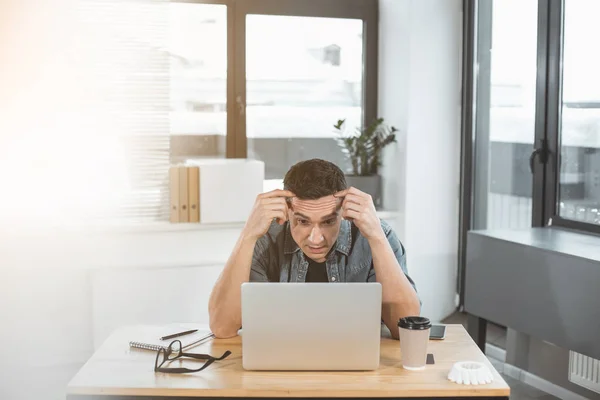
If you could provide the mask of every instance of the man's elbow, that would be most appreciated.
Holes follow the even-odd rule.
[[[239,328],[233,324],[227,321],[223,321],[212,313],[211,312],[209,319],[209,326],[210,330],[214,335],[215,337],[220,339],[229,338],[236,336]]]
[[[418,297],[416,295],[406,299],[398,299],[392,303],[392,310],[396,310],[395,314],[400,318],[411,316],[420,316],[421,310],[421,303]],[[399,321],[395,321],[396,323]]]
[[[421,302],[419,297],[415,290],[409,296],[400,300],[398,306],[401,311],[401,317],[414,316],[420,316],[421,312]]]
[[[237,336],[237,329],[233,329],[228,327],[217,327],[219,326],[213,327],[211,325],[211,331],[214,335],[216,338],[221,339],[231,338],[232,337]]]
[[[421,312],[421,303],[418,297],[416,295],[410,302],[407,306],[407,311],[409,315],[406,316],[420,316]]]

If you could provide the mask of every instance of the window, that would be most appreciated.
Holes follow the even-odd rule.
[[[552,0],[540,2],[524,2],[515,0],[491,1],[474,1],[465,2],[471,25],[472,44],[466,50],[466,62],[474,63],[465,72],[466,118],[463,122],[464,150],[468,152],[464,157],[463,234],[469,229],[515,228],[533,226],[562,226],[589,232],[600,232],[600,85],[596,76],[600,63],[591,50],[600,31],[593,17],[600,9],[600,4],[593,0]]]
[[[475,100],[476,104],[474,161],[473,226],[478,229],[515,228],[531,226],[532,212],[532,179],[529,169],[529,156],[532,150],[535,137],[537,18],[537,1],[502,0],[478,2],[477,12],[478,17],[476,62],[477,68]]]
[[[600,225],[600,81],[597,76],[600,66],[600,59],[590,50],[596,46],[596,40],[600,35],[600,28],[595,17],[600,13],[600,3],[593,0],[580,0],[576,1],[565,1],[564,6],[563,64],[562,79],[562,102],[559,140],[560,146],[559,182],[558,186],[559,216],[565,219]]]
[[[346,119],[346,124],[351,130],[361,125],[362,109],[363,24],[361,20],[350,19],[263,15],[248,15],[246,21],[246,129],[248,148],[248,157],[265,161],[265,179],[282,179],[289,167],[300,160],[314,157],[327,159],[341,166],[349,167],[346,159],[336,141],[333,126],[339,119]]]
[[[250,158],[265,161],[265,190],[280,186],[282,178],[291,165],[303,159],[317,157],[330,160],[343,167],[349,164],[335,140],[334,124],[340,119],[346,119],[346,127],[351,130],[373,120],[377,109],[377,0],[330,0],[326,1],[266,0],[204,0],[175,2],[170,3],[169,26],[170,108],[170,161],[174,163],[193,158],[205,157]]]
[[[176,163],[182,161],[189,157],[226,157],[227,111],[227,6],[222,4],[207,4],[170,2],[169,7],[169,48],[170,86],[170,106],[171,162]]]
[[[136,190],[130,191],[125,212],[139,222],[168,221],[168,165],[195,158],[255,158],[265,162],[266,190],[279,185],[284,174],[293,163],[309,157],[322,157],[343,165],[347,162],[334,139],[333,125],[340,119],[346,119],[349,130],[376,118],[377,10],[377,0],[330,0],[322,2],[287,0],[220,0],[172,1],[160,0],[169,10],[163,14],[166,29],[153,31],[153,37],[143,37],[147,30],[140,30],[135,42],[151,47],[153,56],[160,58],[159,77],[147,74],[140,68],[141,75],[153,82],[137,79],[133,82],[168,91],[155,106],[155,113],[143,129],[145,133],[135,136],[135,143],[124,157],[136,166],[125,182]],[[148,99],[136,98],[138,104],[149,104]],[[162,124],[152,125],[158,117]],[[131,77],[138,72],[133,67]]]
[[[335,141],[334,124],[340,119],[346,119],[346,127],[351,130],[375,119],[377,107],[377,0],[330,0],[321,2],[288,0],[200,0],[171,3],[171,162],[200,157],[225,157],[258,159],[265,162],[265,178],[277,186],[291,165],[303,159],[317,157],[328,159],[342,166],[347,165],[347,160]]]
[[[600,12],[600,3],[595,0],[496,1],[464,0],[462,129],[461,204],[459,263],[461,302],[464,298],[467,232],[472,229],[508,229],[555,226],[573,229],[585,233],[600,233],[600,82],[597,78],[600,62],[594,51],[600,30],[594,17]]]
[[[0,50],[13,60],[4,76],[0,102],[7,107],[6,118],[0,118],[1,130],[12,135],[0,138],[0,173],[7,193],[19,194],[2,198],[0,220],[9,224],[15,221],[57,225],[148,223],[169,220],[169,165],[197,157],[257,158],[265,161],[267,178],[281,179],[291,164],[303,158],[315,156],[345,162],[333,139],[333,124],[345,117],[350,125],[358,126],[377,117],[377,0],[332,0],[320,1],[272,0],[80,0],[47,6],[17,8],[9,26],[12,37]]]

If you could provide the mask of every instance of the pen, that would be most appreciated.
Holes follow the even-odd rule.
[[[192,329],[194,330],[190,330],[182,332],[169,335],[161,337],[160,340],[165,340],[181,336],[198,331],[198,329]]]

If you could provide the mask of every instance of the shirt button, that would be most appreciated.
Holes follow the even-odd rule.
[[[332,282],[335,282],[336,280],[335,276],[334,278],[333,276],[331,279]]]

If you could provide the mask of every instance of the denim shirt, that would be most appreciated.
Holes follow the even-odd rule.
[[[288,221],[282,225],[274,222],[266,233],[256,243],[253,255],[249,280],[253,282],[305,282],[309,264],[308,259],[292,237]],[[326,260],[326,269],[329,282],[375,282],[376,278],[371,250],[368,241],[354,224],[346,220],[342,220],[338,237]],[[416,287],[407,270],[405,250],[397,236],[390,226],[385,221],[381,220],[381,225],[402,270],[416,291]]]

